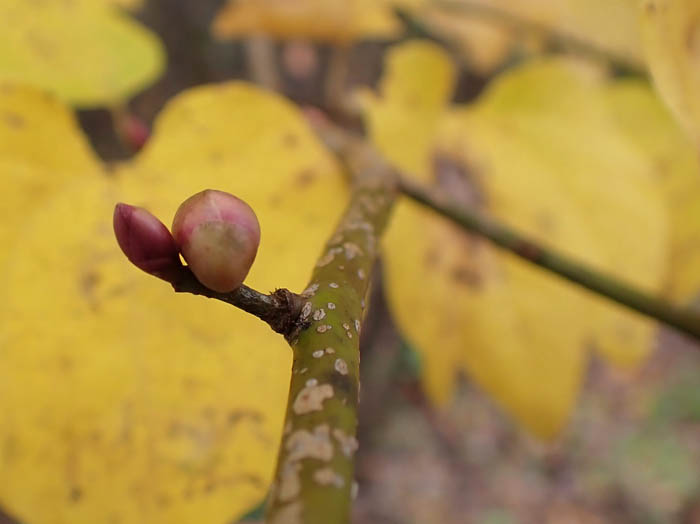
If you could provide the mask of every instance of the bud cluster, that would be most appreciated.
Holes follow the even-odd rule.
[[[199,281],[208,288],[223,293],[233,291],[243,283],[256,256],[260,240],[260,230],[257,218],[250,206],[233,195],[218,190],[206,190],[192,196],[182,203],[176,212],[172,227],[172,234],[160,220],[145,209],[121,203],[116,206],[114,213],[114,231],[119,246],[130,261],[145,272],[172,283],[176,283],[182,278],[184,267],[180,260],[180,254]]]

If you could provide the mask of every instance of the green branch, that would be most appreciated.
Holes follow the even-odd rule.
[[[350,169],[353,173],[354,187],[350,202],[343,216],[319,258],[306,291],[301,296],[305,299],[298,325],[298,330],[290,335],[294,359],[285,423],[274,482],[269,496],[266,520],[269,524],[349,524],[353,486],[354,454],[358,445],[356,436],[359,389],[359,341],[371,269],[377,255],[379,241],[397,193],[396,180],[391,169],[367,146],[339,135],[340,143],[333,144],[341,149]]]
[[[529,238],[452,200],[447,194],[424,186],[398,173],[399,189],[403,194],[428,207],[470,232],[487,239],[496,245],[534,264],[601,296],[605,297],[632,310],[662,322],[695,339],[700,341],[700,315],[697,311],[679,307],[659,297],[647,294],[631,285],[544,246]],[[355,138],[346,131],[323,120],[316,122],[317,131],[324,140],[327,146],[344,158],[349,156],[344,151],[348,143],[356,142],[363,143],[361,139]]]
[[[632,310],[660,321],[700,341],[700,315],[695,311],[678,307],[658,297],[649,295],[618,279],[595,270],[575,260],[543,246],[532,240],[451,200],[448,196],[425,187],[407,178],[401,178],[400,188],[403,193],[471,232],[487,239],[496,245],[534,264],[628,308]]]

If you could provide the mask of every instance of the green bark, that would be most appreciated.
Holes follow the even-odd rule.
[[[359,394],[359,342],[371,269],[377,256],[378,240],[384,228],[396,195],[396,185],[390,169],[368,148],[345,144],[352,161],[351,169],[356,173],[354,190],[348,207],[317,263],[307,289],[302,295],[304,300],[297,330],[289,335],[294,359],[285,423],[274,482],[269,496],[266,520],[269,524],[340,524],[349,523],[353,487],[354,455],[358,445],[356,435]]]

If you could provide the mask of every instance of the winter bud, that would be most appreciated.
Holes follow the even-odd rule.
[[[147,123],[141,118],[134,114],[122,111],[115,114],[115,128],[122,143],[129,148],[132,152],[136,152],[142,149],[150,137],[151,132]]]
[[[239,287],[243,282],[255,258],[260,240],[260,230],[257,218],[250,206],[233,195],[218,190],[205,190],[191,197],[181,204],[175,216],[172,229],[175,240],[188,265],[199,281],[207,287],[218,292],[229,292]]]
[[[139,268],[146,272],[169,282],[176,282],[182,273],[182,266],[175,241],[165,225],[145,209],[120,203],[115,206],[113,221],[114,232],[119,246],[130,261]]]

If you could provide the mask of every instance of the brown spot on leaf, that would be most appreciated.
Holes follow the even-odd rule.
[[[315,172],[309,169],[306,169],[299,173],[295,178],[294,182],[298,189],[304,189],[313,183],[317,176]]]
[[[430,247],[425,253],[424,258],[424,264],[427,269],[435,269],[440,263],[440,254],[439,250],[434,247]]]
[[[2,120],[6,123],[8,127],[15,129],[19,129],[25,127],[25,122],[24,118],[20,115],[11,111],[7,111],[2,114]]]
[[[694,20],[687,25],[686,46],[690,55],[695,58],[696,61],[700,59],[700,15]]]
[[[465,266],[457,265],[451,269],[449,275],[453,282],[459,285],[467,286],[471,288],[479,288],[482,282],[480,275],[472,268]]]
[[[227,419],[227,423],[232,426],[236,425],[242,422],[247,420],[255,424],[260,424],[263,422],[264,418],[260,412],[249,410],[234,410],[228,413]]]
[[[289,148],[291,149],[296,148],[299,142],[299,137],[296,135],[292,133],[286,133],[283,138],[283,142],[284,146]]]
[[[70,491],[69,496],[70,500],[75,503],[76,503],[82,498],[83,494],[82,489],[78,486],[73,486]]]
[[[99,304],[96,294],[96,290],[100,280],[100,274],[90,268],[80,275],[79,286],[81,292],[93,311],[97,311]]]

